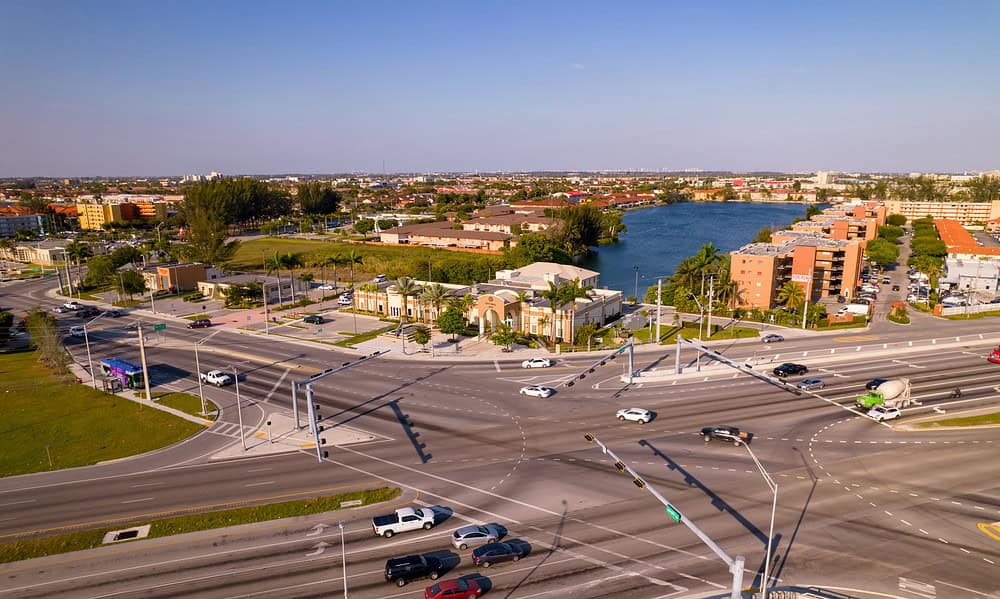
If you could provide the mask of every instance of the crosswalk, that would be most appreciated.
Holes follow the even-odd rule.
[[[239,438],[240,434],[240,425],[235,423],[222,422],[218,422],[209,429],[209,432],[233,438]],[[246,427],[244,427],[244,435],[251,435],[253,431]]]

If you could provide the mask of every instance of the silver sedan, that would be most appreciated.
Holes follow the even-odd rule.
[[[453,546],[457,549],[465,549],[471,546],[481,545],[495,542],[501,537],[500,532],[495,526],[487,524],[488,525],[473,525],[461,527],[453,532],[452,539]]]

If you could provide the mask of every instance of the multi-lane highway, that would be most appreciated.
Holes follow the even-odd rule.
[[[746,449],[700,439],[701,426],[731,423],[753,433],[752,449],[779,486],[771,571],[779,587],[818,586],[850,596],[871,596],[985,598],[1000,591],[1000,543],[988,525],[1000,520],[995,462],[1000,438],[995,429],[921,432],[879,425],[822,400],[848,406],[870,378],[904,376],[912,381],[918,406],[904,410],[903,424],[938,411],[953,413],[996,403],[1000,369],[983,360],[997,337],[985,334],[983,324],[947,323],[950,343],[926,326],[793,340],[772,347],[738,342],[724,351],[740,360],[797,354],[828,387],[799,395],[731,371],[624,387],[617,379],[621,366],[611,365],[545,401],[516,394],[522,384],[559,384],[592,359],[561,357],[551,369],[521,370],[515,360],[480,363],[378,359],[316,384],[316,400],[329,427],[348,426],[370,432],[376,440],[332,449],[322,464],[309,452],[241,459],[211,459],[223,448],[237,443],[234,388],[205,388],[223,412],[219,423],[186,442],[146,456],[88,468],[0,480],[0,534],[7,536],[144,518],[206,506],[326,493],[389,482],[405,489],[403,501],[436,507],[441,521],[433,530],[386,539],[374,538],[368,519],[382,508],[148,541],[0,566],[0,593],[14,596],[147,597],[327,597],[343,593],[343,558],[351,597],[422,597],[424,581],[397,590],[381,577],[386,558],[416,553],[433,554],[446,562],[449,577],[474,576],[491,590],[487,596],[694,597],[725,595],[732,580],[723,562],[582,437],[585,431],[598,436],[731,554],[746,556],[745,586],[759,585],[773,497]],[[330,349],[213,330],[195,332],[172,325],[147,347],[154,381],[166,388],[196,391],[193,345],[211,335],[200,351],[201,369],[239,366],[245,425],[252,430],[269,412],[289,410],[289,381],[351,358]],[[532,546],[531,555],[520,561],[482,570],[447,542],[452,529],[470,522],[495,522]],[[91,338],[93,355],[136,356],[135,336],[124,319],[100,321]],[[615,421],[614,410],[635,405],[656,411],[656,420],[644,425]],[[854,360],[809,357],[860,344],[872,345]],[[878,343],[917,341],[911,353],[878,352]],[[639,366],[671,360],[670,356],[639,354]],[[337,519],[346,520],[343,557]],[[949,397],[956,385],[964,390],[960,400]],[[25,302],[52,303],[25,293]]]

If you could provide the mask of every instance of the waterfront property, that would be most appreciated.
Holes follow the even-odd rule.
[[[887,200],[884,205],[890,214],[901,214],[912,220],[930,216],[935,219],[957,220],[961,225],[982,224],[1000,217],[1000,200],[995,200],[988,202],[955,202],[951,201],[933,202],[897,200]]]

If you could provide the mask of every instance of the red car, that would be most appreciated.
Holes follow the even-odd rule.
[[[992,351],[989,356],[988,359],[989,362],[1000,364],[1000,346],[999,346]]]
[[[456,579],[452,580],[440,581],[433,585],[425,589],[425,599],[474,599],[480,596],[481,590],[475,579]]]

